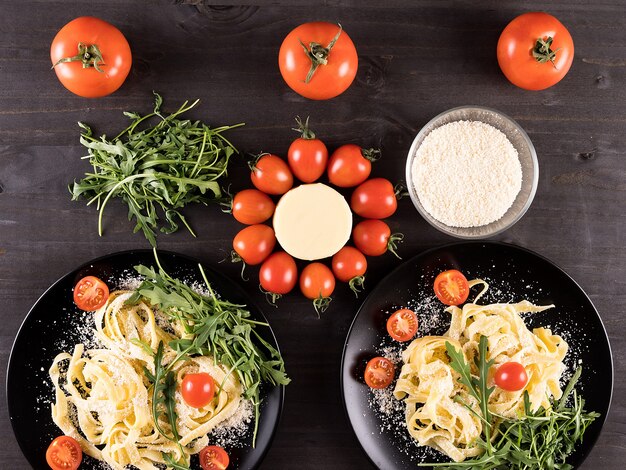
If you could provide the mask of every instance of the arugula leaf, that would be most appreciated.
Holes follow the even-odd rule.
[[[217,296],[208,281],[201,264],[199,268],[210,295],[203,296],[179,280],[171,277],[161,266],[155,249],[156,269],[141,265],[134,268],[146,278],[126,302],[133,305],[143,298],[168,316],[170,320],[181,322],[192,336],[171,341],[168,345],[178,353],[167,366],[162,365],[163,346],[161,342],[155,356],[155,375],[144,369],[146,376],[153,385],[153,417],[158,431],[169,439],[178,439],[175,408],[173,399],[177,384],[172,369],[174,364],[192,355],[209,355],[237,375],[244,389],[244,397],[251,400],[255,408],[254,443],[256,439],[259,417],[261,384],[286,385],[291,381],[286,374],[284,362],[278,350],[260,336],[256,327],[268,327],[267,323],[251,320],[251,314],[245,305],[234,304]],[[166,434],[158,422],[161,414],[165,414],[172,430],[172,435]]]
[[[574,467],[566,463],[567,458],[575,449],[576,444],[582,441],[586,429],[600,414],[584,411],[584,401],[577,393],[575,386],[582,372],[581,368],[577,369],[567,385],[562,396],[558,401],[552,399],[552,406],[546,409],[540,407],[533,413],[528,392],[523,392],[524,414],[517,419],[501,419],[497,426],[492,425],[492,416],[487,406],[489,397],[495,388],[486,386],[489,368],[493,366],[493,360],[488,360],[488,344],[486,336],[480,336],[479,351],[475,361],[479,373],[478,377],[472,376],[470,367],[465,361],[463,354],[455,349],[451,343],[446,342],[446,350],[451,360],[450,365],[459,375],[459,382],[465,386],[470,394],[478,399],[483,423],[490,423],[483,426],[484,440],[477,443],[486,449],[483,455],[455,463],[438,463],[418,464],[418,466],[428,466],[453,470],[473,469],[478,470],[550,470],[569,470]],[[496,439],[491,443],[491,432],[497,429],[498,433]],[[571,396],[572,406],[566,405]],[[465,404],[472,412],[477,413],[469,405]]]
[[[161,111],[162,97],[155,92],[155,104],[153,112],[144,116],[137,113],[123,112],[133,122],[116,137],[110,140],[103,136],[96,140],[89,125],[78,122],[81,129],[80,143],[89,150],[87,157],[94,170],[85,174],[85,178],[69,186],[73,201],[82,198],[88,199],[87,206],[95,203],[99,212],[98,231],[102,236],[102,220],[105,207],[111,198],[120,198],[128,207],[128,219],[136,222],[132,233],[141,231],[152,246],[156,246],[157,231],[168,233],[176,232],[181,222],[193,236],[196,236],[180,211],[188,204],[221,201],[222,195],[220,180],[226,175],[230,157],[237,151],[222,133],[244,124],[211,128],[199,121],[180,120],[179,115],[195,107],[199,100],[190,104],[186,100],[175,113],[164,116]],[[156,124],[140,129],[139,125],[155,119],[159,120]],[[164,214],[163,222],[159,214]]]

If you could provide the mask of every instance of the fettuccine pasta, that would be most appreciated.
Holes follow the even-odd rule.
[[[511,361],[520,362],[528,373],[528,382],[522,390],[510,392],[496,387],[489,399],[488,406],[493,415],[515,419],[524,409],[524,392],[528,392],[532,410],[550,407],[550,397],[557,399],[563,395],[559,383],[564,367],[563,360],[569,347],[563,339],[546,328],[536,328],[531,332],[526,326],[519,313],[540,312],[554,306],[537,306],[527,301],[509,304],[477,305],[476,301],[485,293],[489,285],[481,280],[474,280],[469,285],[483,284],[484,288],[472,303],[467,303],[461,308],[452,305],[445,310],[451,314],[450,329],[442,336],[428,336],[415,339],[402,354],[403,364],[394,392],[396,398],[405,402],[405,414],[407,427],[411,435],[420,445],[433,447],[444,453],[457,462],[482,453],[482,449],[475,443],[483,431],[477,401],[458,380],[458,374],[450,367],[450,359],[446,351],[446,341],[462,353],[466,362],[472,366],[472,375],[479,376],[473,359],[477,355],[480,336],[488,337],[488,360],[495,360],[491,375],[500,364]],[[469,410],[464,404],[469,405],[473,410]],[[493,376],[489,380],[493,385]]]
[[[208,372],[221,388],[210,404],[201,408],[193,408],[186,404],[177,387],[176,396],[177,427],[180,438],[178,442],[169,440],[158,431],[154,422],[152,408],[152,394],[143,368],[154,374],[154,359],[141,343],[156,351],[160,342],[164,343],[163,364],[169,364],[177,354],[167,345],[172,339],[185,337],[182,325],[171,322],[171,328],[158,326],[156,311],[144,301],[132,306],[125,305],[125,301],[133,294],[128,291],[116,291],[111,294],[106,304],[95,313],[96,335],[103,348],[86,350],[83,344],[77,344],[72,354],[64,352],[56,356],[49,372],[55,388],[55,401],[52,407],[52,418],[65,434],[77,440],[85,453],[108,464],[115,470],[122,470],[131,464],[140,470],[155,470],[157,464],[165,464],[163,454],[169,454],[174,461],[189,463],[190,455],[197,453],[209,443],[207,435],[220,423],[232,416],[240,404],[243,390],[235,374],[230,374],[210,357],[201,356],[179,361],[172,366],[179,384],[187,373]],[[158,423],[162,429],[171,431],[169,424],[161,417]]]

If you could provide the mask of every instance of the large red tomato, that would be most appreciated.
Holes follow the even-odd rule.
[[[572,65],[574,54],[574,46],[572,37],[564,25],[551,15],[541,12],[531,12],[520,15],[509,23],[503,31],[497,44],[497,54],[498,62],[502,71],[509,81],[521,88],[529,90],[543,90],[559,82],[567,73]]]
[[[284,80],[294,91],[307,98],[318,100],[330,99],[344,92],[352,83],[356,75],[358,67],[358,56],[353,42],[340,25],[324,22],[312,22],[303,24],[297,27],[288,34],[281,45],[279,53],[279,67]]]
[[[106,96],[117,90],[125,80],[131,68],[132,58],[130,47],[123,34],[114,26],[104,21],[94,17],[79,17],[66,24],[56,35],[51,45],[50,54],[53,66],[59,80],[68,90],[77,95],[90,98]]]

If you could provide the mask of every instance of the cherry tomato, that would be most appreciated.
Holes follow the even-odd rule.
[[[447,305],[458,305],[462,304],[467,300],[469,293],[469,286],[466,277],[459,271],[454,269],[441,272],[436,278],[434,284],[434,290],[436,295],[441,302]]]
[[[308,118],[304,123],[297,117],[298,129],[301,133],[301,137],[294,140],[288,150],[288,157],[289,165],[295,176],[301,181],[305,183],[311,183],[320,178],[325,171],[328,159],[328,152],[324,143],[320,140],[315,138],[315,134],[308,128]]]
[[[201,408],[206,406],[213,400],[215,393],[215,382],[212,376],[207,373],[194,373],[192,374],[186,374],[183,379],[181,385],[181,393],[183,398],[188,405],[195,408]]]
[[[397,210],[397,200],[394,187],[389,180],[382,178],[374,178],[364,182],[355,189],[351,198],[351,209],[358,215],[365,218],[374,219],[383,219],[391,216]]]
[[[261,287],[271,295],[271,302],[273,303],[283,295],[289,293],[295,286],[298,279],[297,267],[294,259],[290,255],[283,251],[279,251],[272,254],[265,260],[261,266],[259,274],[260,283]]]
[[[203,470],[224,470],[228,468],[230,461],[228,454],[222,447],[213,445],[212,446],[208,446],[202,449],[199,454],[200,464]]]
[[[351,187],[356,186],[364,182],[369,176],[371,172],[371,162],[377,160],[380,154],[380,150],[370,149],[366,150],[354,144],[347,144],[336,149],[331,156],[329,162],[327,170],[329,181],[336,186],[341,187]]]
[[[574,54],[574,46],[572,37],[564,25],[551,15],[541,12],[531,12],[520,15],[510,22],[502,32],[497,45],[497,54],[498,62],[502,71],[509,81],[518,87],[529,90],[542,90],[554,85],[564,78],[572,65]]]
[[[251,180],[255,187],[266,194],[279,195],[286,193],[293,185],[293,176],[286,162],[276,155],[266,153],[259,156],[255,162],[251,164]]]
[[[346,32],[342,30],[341,26],[324,22],[313,22],[303,24],[297,27],[286,36],[279,50],[279,66],[281,74],[287,85],[299,94],[307,98],[317,100],[330,99],[344,92],[352,83],[356,75],[358,67],[358,58],[355,46]]]
[[[354,244],[359,251],[368,256],[379,256],[389,251],[399,258],[396,251],[398,243],[402,241],[403,235],[399,233],[392,234],[388,225],[383,221],[375,219],[370,219],[359,222],[354,228],[352,234]]]
[[[496,385],[502,389],[509,391],[518,391],[523,389],[526,385],[528,381],[528,378],[526,370],[523,365],[517,362],[506,362],[499,366],[495,374],[494,378]]]
[[[318,262],[314,262],[307,265],[303,270],[300,277],[300,287],[301,291],[306,298],[313,300],[315,310],[318,314],[324,312],[327,308],[331,301],[331,296],[335,288],[335,279],[330,268],[323,264]]]
[[[339,281],[349,283],[349,287],[354,291],[356,295],[362,290],[364,283],[364,275],[367,269],[367,261],[365,256],[360,251],[353,247],[345,246],[332,257],[332,269],[335,276]]]
[[[410,340],[414,337],[418,329],[418,319],[416,314],[412,310],[406,309],[400,309],[392,314],[387,321],[387,330],[390,336],[396,341],[403,342]]]
[[[248,265],[256,265],[261,263],[268,257],[275,247],[276,239],[274,231],[271,227],[261,224],[256,224],[244,228],[233,238],[233,248],[239,257]]]
[[[264,193],[255,189],[246,189],[236,194],[233,199],[232,204],[232,213],[235,219],[241,223],[249,225],[259,224],[267,220],[273,215],[275,208],[274,202]]]
[[[70,436],[59,436],[52,441],[46,452],[46,460],[51,469],[56,470],[74,470],[78,469],[82,460],[82,450],[78,442]]]
[[[364,376],[366,384],[370,387],[376,389],[380,389],[388,387],[394,379],[395,373],[395,368],[392,362],[383,357],[375,357],[368,362],[366,366]]]
[[[86,276],[79,281],[74,288],[73,293],[73,298],[74,302],[81,310],[88,311],[93,311],[98,309],[104,305],[108,299],[109,295],[109,287],[101,280],[94,276]]]
[[[53,67],[59,80],[68,90],[77,95],[90,98],[106,96],[117,90],[125,80],[130,70],[132,62],[131,50],[127,41],[121,32],[114,26],[104,21],[94,17],[79,17],[66,24],[56,35],[51,45],[50,54]]]

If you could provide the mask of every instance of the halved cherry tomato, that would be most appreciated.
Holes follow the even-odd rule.
[[[301,181],[305,183],[311,183],[319,179],[325,171],[328,159],[328,151],[324,143],[320,140],[316,138],[314,133],[308,128],[308,118],[304,123],[297,117],[298,129],[302,136],[294,140],[288,150],[288,159],[289,165],[294,175]]]
[[[105,304],[109,296],[109,287],[101,280],[94,276],[86,276],[79,281],[74,288],[73,295],[74,302],[81,310],[88,311],[93,311],[98,309]]]
[[[200,373],[186,374],[183,379],[181,385],[181,393],[183,398],[188,405],[195,408],[201,408],[209,404],[213,400],[215,393],[215,382],[213,378],[210,374],[203,372]]]
[[[244,228],[233,238],[233,248],[239,257],[248,265],[256,265],[261,263],[268,257],[275,247],[276,241],[274,230],[269,226],[262,224],[256,224]]]
[[[394,379],[395,373],[395,367],[391,361],[383,357],[375,357],[368,362],[366,366],[364,376],[366,384],[370,387],[376,389],[380,389],[388,387]]]
[[[358,67],[358,58],[355,46],[347,34],[339,25],[323,22],[312,22],[303,24],[297,27],[288,34],[281,45],[278,58],[281,75],[290,88],[306,98],[320,100],[332,98],[344,92],[352,83],[356,75]]]
[[[356,248],[349,246],[345,246],[332,257],[332,269],[335,276],[339,281],[349,283],[349,287],[357,294],[362,290],[364,283],[364,275],[367,269],[367,261],[365,256]]]
[[[418,319],[416,314],[412,310],[406,309],[400,309],[391,315],[387,322],[387,330],[390,336],[397,341],[404,342],[413,338],[417,332],[418,328]]]
[[[351,207],[354,212],[362,217],[370,219],[383,219],[391,216],[397,210],[397,199],[394,187],[389,180],[382,178],[374,178],[364,182],[356,188],[351,197]]]
[[[511,361],[501,364],[498,368],[494,376],[495,384],[502,389],[509,391],[518,391],[524,388],[528,381],[527,373],[525,367],[520,363]]]
[[[94,17],[79,17],[66,24],[56,35],[51,45],[50,54],[53,67],[59,80],[68,90],[77,95],[90,98],[106,96],[117,90],[124,82],[130,70],[132,62],[132,57],[129,45],[123,34],[114,26],[104,21]]]
[[[403,240],[403,235],[399,233],[392,234],[389,227],[384,221],[373,219],[362,221],[355,226],[353,230],[353,241],[357,249],[367,256],[379,256],[389,251],[399,258],[396,251],[398,243]]]
[[[199,457],[201,466],[203,470],[224,470],[228,468],[230,461],[228,454],[222,447],[213,445],[203,448],[200,452]]]
[[[256,189],[246,189],[236,194],[233,199],[232,204],[232,213],[236,220],[247,225],[259,224],[269,219],[273,214],[275,209],[275,205],[268,195]]]
[[[52,441],[46,452],[46,460],[51,469],[56,470],[74,470],[78,469],[82,460],[82,450],[78,442],[70,436],[59,436]]]
[[[293,176],[286,161],[275,155],[266,153],[260,155],[255,161],[250,163],[251,173],[251,180],[255,187],[266,194],[279,195],[286,193],[293,185]]]
[[[341,187],[351,187],[356,186],[364,182],[369,176],[371,172],[371,162],[379,159],[380,151],[375,149],[363,149],[357,145],[353,144],[347,144],[336,149],[331,156],[329,162],[327,170],[329,181],[336,186]]]
[[[553,16],[543,12],[530,12],[521,15],[512,20],[502,32],[497,45],[497,57],[500,68],[509,81],[518,87],[529,90],[542,90],[554,85],[564,78],[572,65],[574,54],[574,45],[572,37],[565,26]]]
[[[469,286],[466,277],[459,271],[454,269],[441,272],[436,278],[434,284],[434,290],[436,295],[441,302],[447,305],[459,305],[464,303],[467,299],[469,295]]]
[[[331,270],[325,265],[319,262],[315,262],[307,265],[303,270],[300,277],[300,288],[305,297],[314,301],[314,308],[318,314],[324,312],[327,308],[331,301],[331,296],[335,288],[335,279]]]
[[[260,284],[263,289],[270,294],[272,304],[283,295],[289,293],[295,286],[298,279],[297,267],[294,259],[290,255],[283,251],[279,251],[272,254],[265,260],[261,266],[259,274]]]

